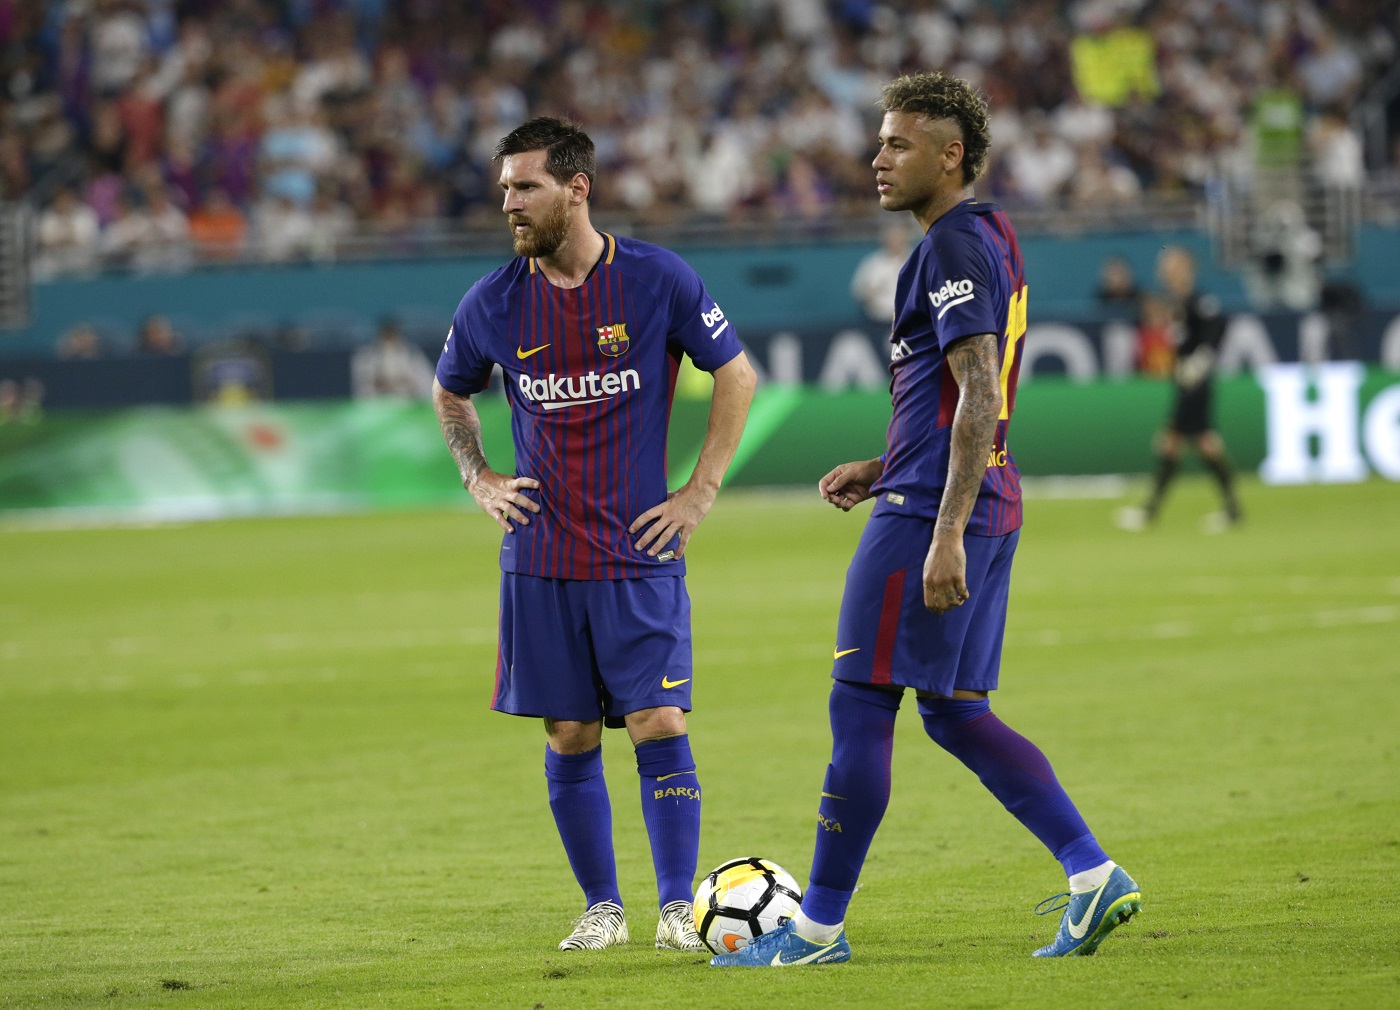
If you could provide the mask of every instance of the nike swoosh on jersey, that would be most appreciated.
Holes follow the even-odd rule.
[[[1100,887],[1079,923],[1071,921],[1067,924],[1070,935],[1075,939],[1082,939],[1088,931],[1091,920],[1104,891],[1105,884]]]
[[[784,960],[781,951],[775,954],[769,965],[773,966],[780,966],[799,965],[809,963],[829,953],[835,948],[836,944],[831,944],[800,958],[789,960]]]
[[[834,651],[834,659],[838,659],[845,655],[860,651],[859,647],[845,650],[838,650]]]
[[[673,773],[657,777],[656,781],[659,782],[665,781],[672,778],[685,775],[692,775],[696,772],[693,770]]]
[[[523,360],[551,345],[547,343],[538,347],[527,350],[523,348],[517,348],[516,354],[518,359]]]
[[[684,684],[689,682],[690,678],[672,681],[663,676],[662,682],[662,687],[665,689],[670,689]]]
[[[830,798],[838,800],[845,800],[848,798],[824,791],[821,793],[821,797],[826,798]]]

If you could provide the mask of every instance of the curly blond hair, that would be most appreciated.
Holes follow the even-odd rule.
[[[964,149],[962,168],[964,183],[970,184],[981,175],[985,167],[990,141],[987,101],[964,80],[933,71],[902,76],[886,84],[882,91],[880,106],[882,112],[892,112],[922,114],[933,120],[950,118],[959,125]]]

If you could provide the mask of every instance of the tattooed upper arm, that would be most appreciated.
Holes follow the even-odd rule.
[[[989,388],[999,393],[1000,367],[998,340],[993,334],[987,333],[964,338],[952,344],[946,351],[946,358],[956,381],[966,397],[970,385],[974,389]]]

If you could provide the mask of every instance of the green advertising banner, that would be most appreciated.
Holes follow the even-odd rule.
[[[148,408],[67,415],[0,426],[0,511],[62,510],[80,516],[164,519],[447,505],[465,500],[429,404],[418,402],[362,401],[193,408]],[[1020,388],[1009,441],[1022,473],[1028,476],[1142,473],[1152,466],[1151,440],[1169,408],[1170,386],[1152,379],[1079,384],[1040,378]],[[826,394],[809,389],[769,386],[759,392],[727,486],[810,485],[837,463],[881,452],[890,406],[881,393]],[[1269,452],[1265,387],[1251,377],[1217,384],[1216,420],[1240,469],[1257,470]],[[1375,468],[1386,472],[1391,408],[1400,379],[1392,373],[1358,373],[1353,404],[1342,404],[1366,439]],[[688,477],[704,437],[709,402],[703,388],[682,389],[671,414],[670,464],[673,486]],[[501,397],[478,398],[489,460],[502,471],[512,467],[509,409]],[[1300,431],[1315,442],[1325,433]]]
[[[378,402],[190,408],[143,408],[114,412],[72,414],[33,424],[0,427],[0,509],[119,510],[155,518],[304,512],[452,503],[462,494],[430,408],[426,403]],[[493,458],[510,459],[508,418],[504,408],[488,422]]]

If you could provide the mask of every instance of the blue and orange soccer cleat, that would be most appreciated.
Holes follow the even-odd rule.
[[[762,935],[735,953],[718,955],[710,959],[710,965],[718,967],[776,967],[815,964],[841,963],[851,960],[851,951],[843,930],[832,943],[822,944],[807,940],[795,932],[792,921],[788,920],[775,930]]]
[[[1037,915],[1045,915],[1064,909],[1064,913],[1056,937],[1050,944],[1035,951],[1033,957],[1087,956],[1092,954],[1114,928],[1129,921],[1134,914],[1141,911],[1141,892],[1136,882],[1120,867],[1115,867],[1105,882],[1098,889],[1075,893],[1066,892],[1042,901],[1035,909]],[[1067,898],[1062,904],[1050,904]]]

